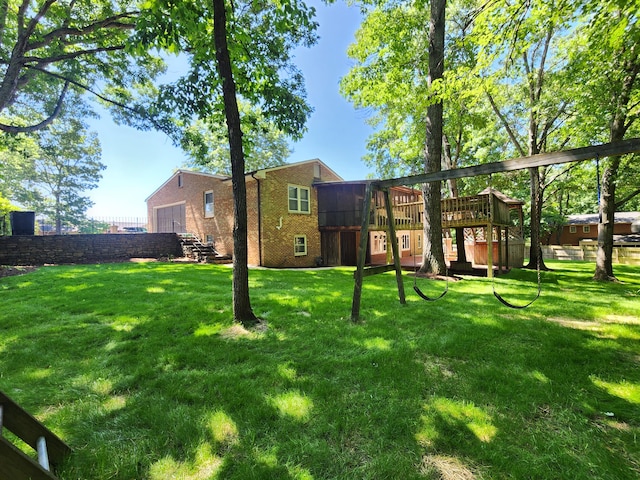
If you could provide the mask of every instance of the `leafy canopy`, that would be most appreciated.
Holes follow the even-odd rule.
[[[106,166],[101,163],[101,148],[96,134],[88,130],[82,116],[77,114],[87,108],[80,98],[75,97],[73,103],[74,108],[64,107],[57,119],[45,129],[31,134],[31,140],[36,141],[37,147],[27,152],[28,156],[22,156],[17,162],[21,168],[11,176],[11,197],[19,203],[46,217],[57,225],[58,233],[62,224],[76,225],[83,219],[87,209],[94,204],[84,192],[96,188]]]
[[[246,166],[247,172],[282,165],[291,153],[286,136],[262,115],[257,109],[253,109],[245,102],[239,102],[240,116],[241,116]],[[231,175],[230,152],[226,128],[222,123],[210,124],[201,120],[197,120],[185,129],[181,142],[182,147],[189,157],[186,167],[218,174]]]
[[[305,123],[312,110],[307,103],[302,74],[293,62],[293,49],[299,46],[309,46],[316,41],[315,9],[308,7],[302,2],[286,0],[277,2],[267,1],[260,2],[248,1],[233,2],[227,5],[227,42],[238,96],[253,108],[257,108],[278,129],[294,138],[300,138],[305,130]],[[137,37],[141,48],[157,48],[186,55],[189,60],[189,71],[174,83],[162,86],[158,102],[153,105],[154,113],[162,117],[165,130],[172,131],[174,138],[180,135],[179,125],[189,125],[194,117],[215,125],[224,123],[224,109],[222,97],[222,80],[218,74],[215,62],[216,54],[213,39],[213,8],[211,2],[187,1],[149,0],[143,4],[143,11],[138,27]]]
[[[60,111],[68,91],[73,90],[79,93],[91,92],[109,106],[117,105],[128,113],[117,115],[118,120],[134,122],[142,113],[133,102],[138,94],[153,94],[151,80],[165,68],[163,62],[145,49],[133,50],[131,40],[139,13],[138,1],[132,0],[113,1],[107,0],[7,0],[0,3],[0,63],[3,67],[0,76],[0,111],[4,116],[0,129],[11,133],[41,129],[50,123]],[[139,115],[131,115],[132,111]]]

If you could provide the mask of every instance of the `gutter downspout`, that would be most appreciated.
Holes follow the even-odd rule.
[[[259,259],[259,263],[261,267],[263,264],[263,249],[262,245],[261,212],[261,194],[260,181],[255,175],[256,172],[252,172],[251,177],[256,181],[257,185],[257,208],[258,226],[257,224],[258,232],[258,239]]]

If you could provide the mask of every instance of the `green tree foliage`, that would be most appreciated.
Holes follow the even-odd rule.
[[[376,132],[370,137],[365,161],[374,167],[382,177],[393,177],[422,171],[424,162],[424,147],[425,115],[428,95],[426,86],[427,58],[428,6],[421,4],[396,3],[383,5],[360,2],[359,6],[367,12],[356,36],[356,42],[350,46],[347,53],[356,63],[341,81],[341,91],[356,107],[368,109],[374,113],[368,122],[376,128]]]
[[[77,225],[84,219],[86,210],[92,206],[92,201],[83,193],[96,187],[106,166],[100,162],[101,150],[96,134],[88,131],[85,123],[70,112],[68,108],[63,108],[58,118],[46,128],[35,134],[38,144],[38,151],[22,159],[22,178],[13,187],[13,197],[17,202],[34,211],[39,215],[43,215],[53,223],[57,234],[61,234],[64,225]],[[75,107],[82,103],[76,98]]]
[[[637,48],[640,43],[640,5],[636,2],[602,1],[584,0],[580,28],[567,46],[571,54],[571,62],[567,65],[577,84],[581,86],[579,93],[576,97],[576,110],[581,113],[572,126],[574,134],[589,141],[616,141],[628,137],[637,136],[640,130],[638,119],[640,115],[640,53]],[[601,222],[598,229],[598,251],[594,278],[598,280],[615,279],[612,260],[614,214],[619,207],[634,205],[634,198],[640,194],[637,158],[631,161],[627,158],[613,157],[602,161],[600,214]]]
[[[186,53],[190,62],[189,72],[173,84],[165,86],[155,107],[157,113],[164,115],[164,127],[170,130],[177,124],[191,124],[196,118],[210,125],[226,123],[234,198],[234,240],[233,301],[234,319],[246,326],[255,325],[257,319],[251,308],[248,283],[247,250],[247,217],[245,171],[245,151],[247,147],[242,130],[242,116],[237,104],[239,97],[253,108],[258,108],[275,127],[293,138],[299,138],[304,131],[306,119],[312,110],[306,101],[302,75],[292,62],[292,50],[301,45],[307,46],[316,41],[315,30],[317,26],[313,19],[315,11],[301,2],[291,0],[256,2],[251,1],[229,2],[224,0],[172,2],[165,0],[148,0],[140,23],[139,40],[145,48],[153,46],[170,51]]]
[[[443,95],[442,91],[444,70],[445,0],[434,0],[428,4],[421,2],[399,2],[360,3],[367,14],[356,36],[357,41],[347,53],[359,62],[342,81],[342,92],[359,107],[372,108],[376,113],[370,123],[380,128],[369,140],[370,154],[365,160],[376,167],[385,176],[393,176],[398,173],[434,172],[440,169],[442,158]],[[442,247],[440,222],[429,221],[434,218],[440,218],[440,184],[434,183],[423,186],[425,202],[424,268],[434,273],[442,273],[445,269]]]
[[[292,61],[292,50],[298,46],[309,46],[316,41],[315,32],[317,25],[313,20],[316,11],[299,2],[238,2],[226,5],[229,24],[227,41],[238,96],[251,107],[259,107],[263,115],[279,129],[297,139],[304,133],[306,121],[312,110],[306,101],[303,76]],[[153,107],[156,114],[164,117],[164,127],[169,131],[177,125],[188,125],[195,117],[213,124],[226,122],[222,91],[222,80],[217,69],[216,50],[213,40],[213,6],[210,2],[185,1],[178,4],[164,0],[149,0],[144,6],[137,37],[142,48],[157,47],[173,53],[183,53],[189,60],[189,71],[175,82],[161,86],[159,100]]]
[[[0,194],[7,198],[12,198],[16,188],[24,178],[27,178],[31,169],[31,163],[28,161],[39,153],[39,148],[36,136],[31,134],[19,133],[11,135],[5,134],[0,135]],[[6,121],[6,117],[0,117],[0,122]]]
[[[70,89],[79,92],[91,92],[110,106],[117,105],[126,111],[126,115],[118,114],[118,119],[133,122],[140,116],[131,116],[132,111],[145,116],[133,103],[135,93],[152,93],[153,89],[149,81],[165,68],[161,61],[144,50],[133,51],[130,40],[139,14],[137,1],[77,0],[68,1],[50,0],[5,0],[0,3],[0,62],[3,67],[0,76],[0,112],[3,116],[0,130],[11,133],[39,130],[49,124],[59,113]]]
[[[514,156],[526,156],[560,149],[571,140],[565,137],[561,128],[568,115],[567,107],[571,101],[572,89],[564,87],[572,82],[565,74],[564,66],[567,60],[563,50],[559,47],[563,38],[568,32],[574,13],[568,4],[551,0],[540,0],[535,2],[523,3],[496,2],[485,8],[475,20],[472,40],[479,46],[476,69],[480,77],[488,100],[495,115],[508,135]],[[529,267],[544,266],[540,247],[543,234],[543,215],[544,193],[549,184],[548,179],[559,178],[557,168],[540,169],[532,167],[529,171],[530,179],[530,228],[531,242]]]
[[[243,145],[245,149],[245,170],[250,171],[282,165],[292,152],[290,148],[285,134],[270,122],[256,109],[251,109],[248,104],[239,101],[243,135]],[[201,120],[197,120],[185,129],[181,139],[181,146],[189,157],[187,167],[219,174],[231,175],[230,154],[226,126],[220,123],[210,124]]]
[[[341,81],[341,93],[356,106],[372,113],[369,122],[377,129],[368,141],[368,152],[364,160],[384,178],[418,173],[424,170],[426,133],[426,113],[428,105],[439,99],[444,99],[444,127],[445,145],[443,164],[446,169],[505,158],[505,136],[495,124],[474,70],[478,48],[468,41],[470,19],[475,12],[472,2],[451,1],[447,5],[447,18],[444,80],[434,81],[430,88],[427,83],[428,57],[429,4],[422,2],[360,2],[366,16],[356,35],[356,42],[349,47],[348,54],[356,63]]]
[[[640,104],[637,87],[638,55],[637,2],[540,0],[525,2],[454,0],[447,4],[446,70],[443,80],[429,90],[426,77],[427,49],[424,40],[429,18],[428,5],[423,2],[361,2],[367,15],[349,52],[357,63],[341,83],[342,91],[355,105],[372,110],[376,133],[370,138],[368,159],[384,177],[415,172],[420,160],[425,108],[439,97],[444,101],[444,147],[443,165],[447,168],[522,156],[619,139],[634,132]],[[529,198],[532,245],[538,245],[541,236],[564,215],[583,208],[592,211],[596,185],[593,163],[576,167],[556,167],[530,170],[528,179],[519,173],[493,178],[493,185],[511,195],[522,199],[525,195],[524,184],[530,192]],[[620,196],[626,206],[633,206],[638,193],[634,160],[613,159],[603,163],[603,193],[615,186],[625,193]],[[486,186],[486,179],[467,179],[458,186],[449,185],[450,192],[474,194]],[[611,175],[619,160],[630,175],[624,182]],[[541,250],[532,246],[530,266],[534,266]]]
[[[7,198],[3,197],[0,192],[0,235],[7,235],[11,233],[10,228],[10,223],[9,214],[11,211],[20,210],[17,206],[13,205]]]

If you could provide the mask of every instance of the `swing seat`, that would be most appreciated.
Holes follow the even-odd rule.
[[[445,296],[448,292],[448,284],[445,290],[437,297],[433,298],[429,297],[421,291],[417,285],[414,285],[413,288],[414,290],[417,294],[419,296],[424,300],[432,302],[440,299]]]
[[[504,305],[510,308],[515,309],[523,309],[528,307],[534,303],[540,296],[541,292],[540,287],[536,296],[536,297],[531,300],[531,301],[524,305],[516,305],[512,304],[504,299],[505,298],[501,297],[499,293],[494,289],[493,293],[496,298]]]

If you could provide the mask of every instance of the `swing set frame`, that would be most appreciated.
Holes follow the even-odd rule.
[[[366,256],[369,234],[369,214],[362,214],[361,231],[356,270],[354,274],[354,290],[352,300],[351,321],[360,321],[360,313],[363,279],[367,276],[395,269],[399,302],[406,305],[406,299],[398,245],[395,230],[395,224],[389,189],[393,187],[445,181],[450,179],[465,178],[553,165],[583,161],[640,152],[640,137],[628,140],[541,154],[462,168],[369,182],[366,187],[364,198],[363,212],[370,212],[374,191],[381,191],[384,196],[394,264],[380,267],[365,268]],[[488,274],[493,279],[493,270],[489,267]]]

